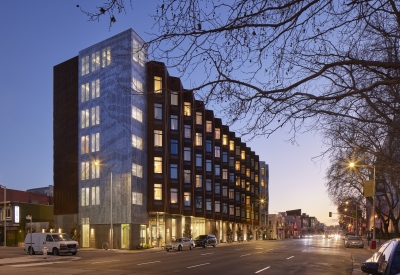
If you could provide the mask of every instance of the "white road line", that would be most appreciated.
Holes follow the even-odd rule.
[[[295,256],[291,256],[291,257],[286,258],[289,259],[290,259],[294,257]]]
[[[239,257],[243,257],[251,255],[251,253],[249,254],[242,255]]]
[[[214,254],[214,252],[210,253],[205,253],[200,255],[207,255]]]
[[[69,261],[63,261],[59,262],[48,262],[36,263],[26,264],[10,265],[8,266],[15,267],[27,267],[34,266],[47,265],[61,263],[71,262]]]
[[[201,264],[193,266],[187,267],[188,269],[192,268],[206,265],[211,264],[209,263],[203,263],[205,264]]]
[[[242,248],[238,249],[234,249],[237,250],[242,250]]]
[[[94,262],[92,264],[108,263],[110,262],[121,261],[119,260],[110,260],[108,261]]]
[[[265,270],[270,268],[270,266],[269,266],[265,268],[255,272],[255,273],[259,273]]]
[[[146,264],[158,263],[162,261],[152,261],[154,262],[149,262],[137,264],[138,265],[148,265]]]
[[[262,248],[254,248],[257,249],[264,249]]]
[[[301,251],[303,252],[307,251],[305,250]]]

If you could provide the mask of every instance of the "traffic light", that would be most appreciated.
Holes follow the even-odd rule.
[[[332,212],[329,212],[329,217],[332,217]]]

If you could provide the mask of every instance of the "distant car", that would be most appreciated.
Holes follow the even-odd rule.
[[[201,246],[205,248],[208,246],[212,246],[215,248],[217,244],[217,241],[215,236],[211,234],[206,234],[208,235],[201,235],[199,236],[195,239],[195,243],[196,247],[199,246]]]
[[[190,239],[185,237],[181,238],[178,238],[171,242],[166,244],[165,246],[165,250],[169,251],[170,250],[176,250],[181,251],[184,249],[188,249],[192,250],[195,246],[194,242]]]
[[[362,271],[368,274],[381,274],[385,275],[398,274],[400,273],[400,239],[396,238],[398,239],[393,239],[386,242],[379,248],[377,252],[373,254],[371,258],[369,258],[366,262],[362,263],[361,268]]]
[[[346,248],[355,247],[362,248],[364,247],[364,243],[361,237],[353,236],[348,236],[345,240],[345,246]]]

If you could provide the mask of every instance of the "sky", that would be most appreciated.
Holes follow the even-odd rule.
[[[14,0],[2,2],[2,12],[0,18],[1,55],[0,60],[0,184],[11,189],[22,190],[53,185],[53,131],[52,127],[53,79],[53,66],[78,55],[78,51],[130,28],[134,29],[144,40],[148,40],[148,33],[158,31],[152,30],[153,20],[149,15],[155,13],[158,1],[132,1],[135,5],[130,9],[128,0],[126,12],[117,16],[117,22],[109,29],[107,18],[99,22],[89,22],[87,16],[76,7],[77,3],[86,10],[94,10],[96,5],[100,6],[105,1],[61,1],[47,0],[31,1]],[[310,133],[299,135],[295,145],[287,141],[291,136],[283,129],[268,138],[256,138],[246,144],[269,165],[270,180],[269,185],[269,214],[296,209],[315,217],[321,222],[331,225],[337,225],[336,217],[328,218],[328,212],[336,212],[336,208],[327,196],[324,177],[328,162],[314,162],[312,158],[319,155],[324,149],[320,137]],[[190,88],[190,80],[181,79],[185,88]]]

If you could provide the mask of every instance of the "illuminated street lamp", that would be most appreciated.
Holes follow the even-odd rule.
[[[113,199],[112,201],[113,190],[112,173],[112,169],[107,166],[103,164],[100,164],[99,161],[95,161],[95,165],[98,166],[102,166],[107,169],[109,170],[110,174],[110,250],[114,249],[113,248],[113,214],[112,216],[113,210]]]
[[[373,237],[372,241],[375,241],[376,234],[375,233],[375,203],[376,205],[375,198],[375,190],[376,176],[376,172],[375,165],[357,165],[353,162],[350,162],[349,165],[350,168],[360,167],[363,168],[373,168],[373,197],[372,195],[373,201],[372,211],[373,221]]]

